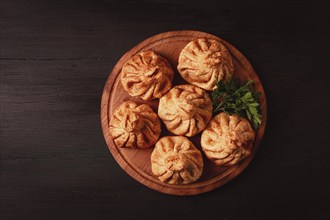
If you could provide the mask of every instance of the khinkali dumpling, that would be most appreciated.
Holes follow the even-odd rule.
[[[136,148],[147,148],[155,144],[159,137],[161,132],[160,121],[156,113],[152,110],[150,106],[146,104],[142,104],[140,105],[132,101],[126,101],[119,106],[115,111],[111,118],[110,123],[110,133],[117,147]]]
[[[154,51],[149,50],[141,52],[134,56],[125,63],[122,69],[121,74],[121,82],[125,90],[132,96],[141,98],[144,100],[151,100],[156,98],[160,98],[164,94],[171,88],[174,72],[167,60],[154,52]]]
[[[197,86],[185,84],[186,85],[180,85],[173,87],[170,91],[160,98],[158,110],[158,114],[166,126],[169,131],[177,135],[184,135],[190,137],[202,131],[206,126],[211,119],[212,115],[212,102],[208,94],[204,90],[197,87]]]
[[[207,127],[203,132],[201,138],[201,146],[207,157],[217,165],[222,166],[229,166],[237,164],[241,160],[249,155],[251,151],[255,136],[254,132],[250,124],[247,120],[236,115],[229,115],[225,113],[220,113],[212,119]]]
[[[156,144],[154,149],[151,155],[151,165],[153,174],[158,177],[160,181],[165,182],[171,184],[186,184],[191,183],[199,179],[202,173],[203,169],[203,160],[201,152],[185,137],[181,136],[165,136],[159,140]]]
[[[234,70],[232,59],[230,54],[223,44],[216,40],[210,39],[203,38],[194,40],[187,44],[181,52],[179,57],[178,66],[178,70],[182,77],[188,82],[199,87],[209,91],[213,90],[216,86],[217,81],[222,80],[227,80]]]

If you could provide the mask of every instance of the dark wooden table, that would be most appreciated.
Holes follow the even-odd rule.
[[[314,1],[266,2],[262,1],[244,2],[215,1],[211,2],[167,1],[74,1],[24,1],[2,0],[1,5],[1,161],[1,202],[0,219],[173,219],[181,217],[197,219],[329,219],[329,1]],[[265,137],[253,161],[245,171],[231,182],[211,192],[196,196],[180,197],[165,195],[149,189],[129,177],[117,164],[109,152],[102,135],[100,124],[100,100],[104,84],[113,66],[123,53],[142,40],[158,33],[178,29],[193,29],[208,32],[223,38],[235,45],[252,63],[264,85],[268,102],[268,122]]]

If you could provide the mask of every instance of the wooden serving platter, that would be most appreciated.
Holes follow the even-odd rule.
[[[186,30],[188,31],[173,31],[159,34],[149,38],[140,43],[123,55],[114,67],[107,80],[103,91],[101,103],[101,123],[104,136],[108,147],[114,158],[126,173],[144,185],[150,188],[163,193],[175,195],[193,195],[198,194],[212,190],[226,183],[237,176],[246,168],[253,158],[258,147],[263,137],[266,125],[267,113],[266,99],[262,85],[257,75],[249,62],[234,46],[220,38],[207,33],[196,31]],[[208,160],[203,153],[204,165],[203,173],[200,179],[195,183],[184,185],[172,185],[163,183],[153,176],[151,169],[150,157],[154,147],[147,149],[124,149],[116,147],[109,133],[109,123],[111,116],[116,108],[123,102],[129,100],[133,100],[139,103],[148,103],[157,113],[158,103],[158,99],[153,101],[148,102],[129,96],[122,86],[120,80],[120,72],[123,65],[126,61],[139,52],[150,49],[158,53],[167,58],[175,72],[175,76],[172,85],[184,84],[188,83],[182,79],[177,70],[178,58],[181,51],[187,43],[197,38],[203,37],[218,40],[224,44],[232,56],[235,69],[234,76],[242,80],[255,80],[254,89],[262,94],[261,96],[262,124],[256,132],[256,137],[251,155],[243,160],[237,165],[227,168],[217,167]],[[201,149],[200,142],[200,134],[189,139],[194,143],[197,148]],[[162,123],[162,129],[161,136],[173,135],[166,128]]]

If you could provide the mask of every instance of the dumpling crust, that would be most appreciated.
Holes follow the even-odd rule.
[[[174,72],[169,63],[166,59],[155,53],[154,51],[149,50],[141,52],[134,56],[125,63],[122,69],[121,74],[121,82],[124,88],[131,96],[138,97],[144,100],[151,100],[156,98],[160,98],[164,94],[172,87],[172,83]]]
[[[111,118],[109,126],[110,134],[117,147],[128,148],[146,148],[150,147],[155,144],[158,139],[160,135],[161,130],[160,121],[156,113],[152,109],[149,105],[145,104],[140,105],[132,101],[126,101],[119,106],[115,111]]]
[[[220,113],[213,118],[207,127],[203,132],[201,138],[201,146],[207,157],[217,165],[220,166],[229,166],[237,164],[241,160],[249,155],[250,155],[255,136],[255,134],[249,122],[245,118],[241,118],[235,114],[231,116],[225,113]]]
[[[156,144],[154,149],[151,155],[151,166],[153,174],[158,177],[160,181],[170,184],[188,184],[194,182],[199,179],[202,173],[203,169],[203,160],[201,152],[185,137],[181,136],[165,136],[159,140]]]
[[[169,131],[177,135],[184,135],[190,137],[195,135],[203,130],[211,119],[212,115],[212,102],[208,94],[204,90],[197,87],[197,86],[185,84],[186,85],[180,85],[173,87],[170,91],[160,98],[158,110],[158,114],[166,126]]]
[[[186,45],[180,54],[178,62],[178,70],[182,77],[188,82],[199,87],[209,91],[214,90],[216,86],[217,80],[227,80],[234,70],[232,59],[230,54],[223,44],[216,40],[210,39],[203,38],[192,41]]]

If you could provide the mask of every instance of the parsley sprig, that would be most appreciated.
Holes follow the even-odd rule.
[[[250,85],[255,82],[250,80],[242,84],[237,80],[232,77],[226,81],[221,80],[217,82],[217,86],[215,90],[211,93],[213,104],[213,108],[215,113],[221,112],[225,112],[231,115],[236,114],[242,117],[244,117],[252,121],[254,128],[256,129],[260,126],[261,122],[260,97],[261,93],[250,90]]]

